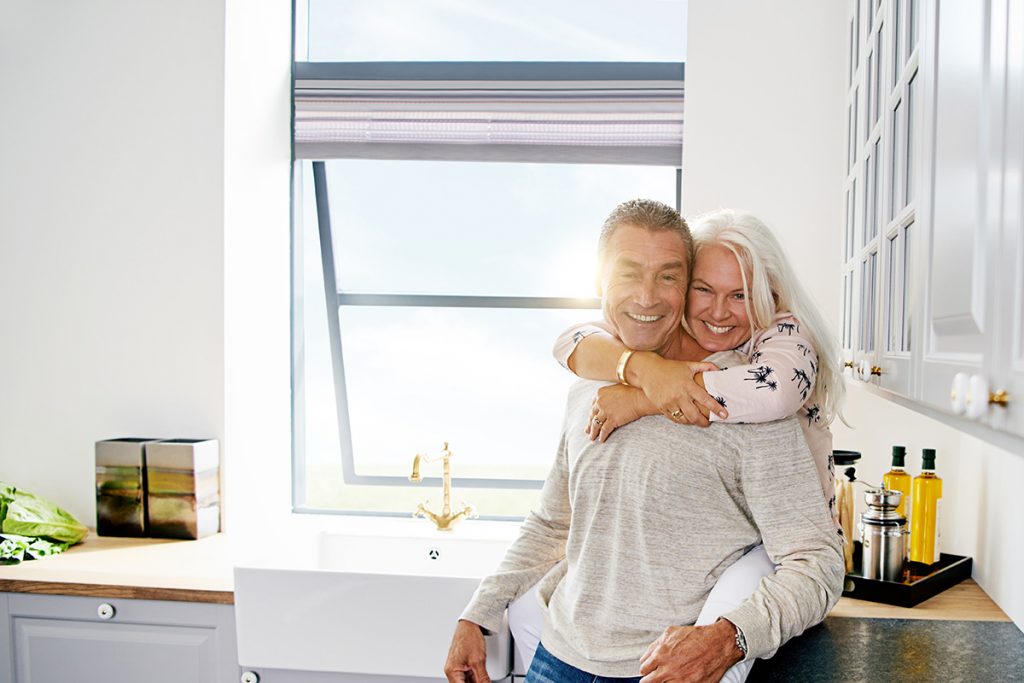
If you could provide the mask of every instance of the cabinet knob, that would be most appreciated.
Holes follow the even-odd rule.
[[[103,603],[97,607],[97,614],[100,619],[109,620],[115,616],[116,610],[111,604]]]
[[[259,675],[255,672],[251,671],[243,672],[240,678],[240,683],[259,683]]]
[[[967,417],[971,419],[978,419],[985,415],[988,409],[989,400],[990,394],[988,381],[983,375],[975,374],[970,377],[967,393],[965,397],[965,412]]]
[[[883,374],[881,366],[871,366],[870,371],[870,375],[875,376],[880,376]]]
[[[1000,390],[1000,391],[989,393],[989,404],[1000,406],[1004,408],[1008,407],[1009,399],[1010,401],[1008,392],[1004,390]]]
[[[854,362],[852,361],[846,361],[842,364],[844,368],[849,368],[853,369],[854,367]]]
[[[951,408],[952,412],[957,415],[963,415],[966,411],[966,402],[969,391],[968,389],[969,379],[968,373],[960,372],[954,376],[950,392]]]

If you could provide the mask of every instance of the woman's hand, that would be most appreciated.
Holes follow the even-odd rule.
[[[708,416],[713,412],[724,420],[729,414],[694,378],[698,373],[717,371],[718,367],[711,363],[667,360],[653,353],[636,354],[630,362],[637,385],[661,414],[680,424],[692,424],[704,427],[709,426]]]
[[[622,384],[614,384],[599,389],[592,403],[592,408],[585,432],[592,440],[605,441],[615,429],[647,415],[657,415],[661,412],[649,401],[640,389]]]

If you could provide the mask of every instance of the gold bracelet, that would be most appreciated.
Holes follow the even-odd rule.
[[[618,382],[626,386],[630,386],[625,377],[626,366],[629,360],[635,351],[630,349],[628,349],[622,353],[619,358],[616,369],[616,375]]]

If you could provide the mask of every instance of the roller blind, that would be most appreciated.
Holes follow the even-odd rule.
[[[680,166],[682,151],[684,68],[683,63],[656,63],[365,62],[359,63],[296,63],[294,83],[295,118],[294,137],[296,159],[356,158],[634,164]]]

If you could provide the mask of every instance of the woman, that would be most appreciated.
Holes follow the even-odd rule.
[[[692,338],[725,368],[709,362],[695,363],[665,360],[653,352],[631,352],[600,323],[570,328],[555,343],[555,355],[563,365],[583,378],[621,382],[599,390],[586,431],[592,439],[603,441],[618,427],[644,416],[661,414],[678,423],[706,426],[712,421],[737,422],[766,422],[797,414],[820,475],[823,495],[836,519],[829,424],[838,413],[844,390],[837,344],[807,293],[798,282],[777,240],[763,223],[748,212],[720,210],[698,217],[692,226],[695,253],[683,326]],[[696,624],[709,624],[747,598],[774,566],[760,545],[727,569],[711,592]],[[540,610],[532,590],[509,606],[510,624],[524,665],[528,667],[540,635]],[[741,681],[749,668],[735,673]]]

